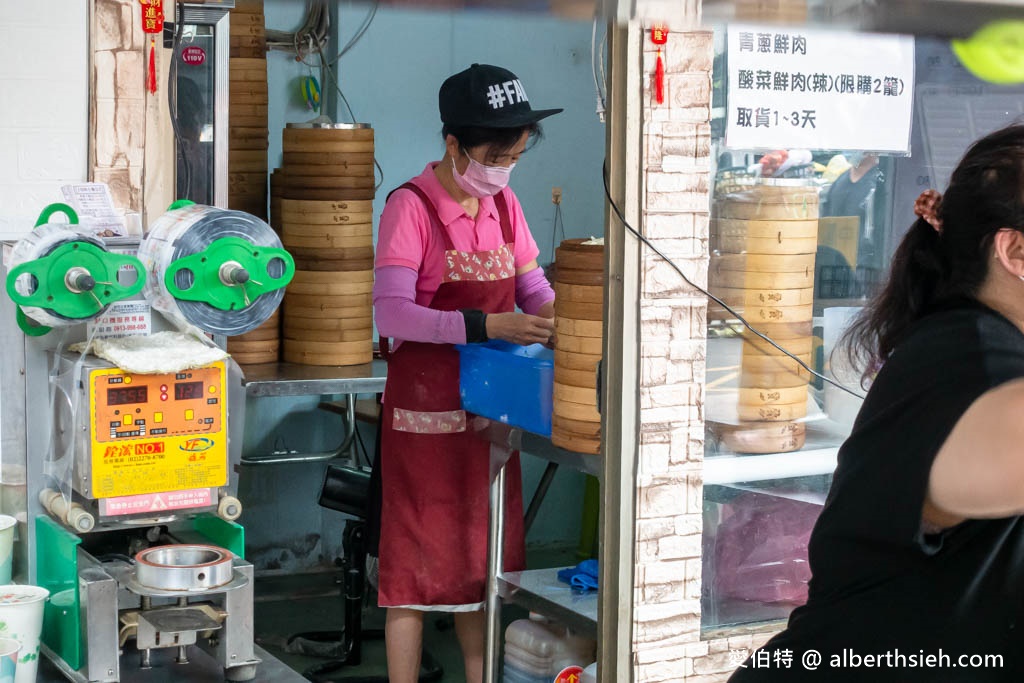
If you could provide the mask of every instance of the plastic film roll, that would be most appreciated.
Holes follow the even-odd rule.
[[[294,272],[294,261],[283,248],[277,235],[264,221],[243,212],[192,204],[171,210],[156,221],[140,247],[139,255],[148,275],[144,292],[151,305],[180,328],[196,327],[207,333],[231,336],[243,334],[260,326],[275,313],[284,295],[284,286],[289,283]]]

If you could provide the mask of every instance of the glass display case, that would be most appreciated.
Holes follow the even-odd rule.
[[[914,37],[913,108],[909,154],[878,153],[868,149],[773,149],[770,142],[755,149],[726,148],[729,43],[724,29],[715,31],[716,53],[713,83],[712,136],[713,179],[709,236],[709,290],[726,305],[709,300],[706,366],[702,629],[706,638],[741,630],[777,630],[807,595],[807,542],[829,490],[839,448],[850,431],[865,392],[863,369],[848,362],[839,342],[852,320],[883,282],[891,256],[914,219],[913,202],[924,189],[943,189],[954,166],[971,141],[1021,117],[1024,88],[983,85],[960,65],[946,40]],[[739,315],[772,340],[776,346],[742,325]],[[863,120],[862,126],[889,125],[886,121]]]

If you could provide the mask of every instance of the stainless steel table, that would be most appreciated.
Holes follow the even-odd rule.
[[[600,456],[570,452],[555,446],[548,438],[482,418],[474,418],[470,428],[490,443],[490,466],[491,472],[487,575],[485,600],[486,616],[484,683],[497,683],[501,661],[500,635],[502,599],[518,604],[530,610],[552,617],[588,636],[597,637],[598,592],[579,593],[557,579],[557,568],[503,573],[503,552],[505,497],[505,466],[513,451],[518,450],[559,465],[564,465],[601,478],[603,463]]]
[[[139,669],[139,657],[137,653],[128,653],[121,656],[121,683],[162,683],[187,681],[191,683],[221,683],[225,680],[222,667],[213,658],[197,647],[189,647],[189,664],[178,664],[174,661],[177,648],[167,648],[152,651],[152,669],[144,670]],[[253,683],[305,683],[306,679],[260,647],[255,645],[255,655],[262,660]],[[81,680],[67,677],[47,657],[41,656],[36,681],[40,683],[65,683],[69,680]]]
[[[356,426],[355,403],[357,395],[383,393],[386,381],[386,362],[378,359],[367,364],[352,366],[317,366],[288,363],[273,363],[241,366],[246,395],[252,397],[291,397],[321,395],[346,395],[347,403],[344,414],[346,436],[339,447],[333,450],[320,453],[303,453],[242,456],[241,462],[245,465],[267,465],[318,462],[332,460],[347,452],[354,463],[356,459],[354,438]]]

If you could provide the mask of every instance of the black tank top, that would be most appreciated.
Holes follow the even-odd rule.
[[[811,574],[808,603],[792,612],[787,629],[762,648],[729,680],[733,683],[772,681],[969,682],[1024,681],[1024,524],[1021,517],[968,521],[933,536],[921,532],[921,517],[932,461],[960,417],[979,396],[1005,382],[1024,377],[1024,335],[1003,316],[975,302],[930,315],[919,322],[886,362],[870,390],[849,437],[840,450],[832,487],[809,543]],[[882,665],[853,667],[854,655],[882,655]],[[801,660],[810,649],[821,654],[820,666],[810,673]],[[1002,656],[977,669],[960,655]],[[935,655],[933,667],[924,666],[927,655]],[[791,655],[791,666],[785,667],[787,650]],[[772,665],[763,668],[766,652]]]

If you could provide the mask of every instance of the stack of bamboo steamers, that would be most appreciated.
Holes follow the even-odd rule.
[[[552,430],[551,443],[574,452],[596,454],[600,452],[601,438],[600,415],[597,408],[597,389],[598,367],[603,351],[604,246],[600,244],[587,244],[588,240],[572,239],[563,241],[556,250],[555,295],[555,340]]]
[[[245,212],[267,220],[268,126],[268,84],[265,39],[265,20],[262,0],[237,0],[235,8],[230,12],[229,113],[228,208]],[[277,362],[280,352],[280,314],[276,311],[263,325],[247,333],[228,339],[228,351],[241,364]]]
[[[806,365],[811,365],[814,268],[817,245],[818,189],[797,180],[765,180],[756,184],[742,185],[716,202],[712,236],[713,255],[709,275],[710,291],[741,314],[757,329],[800,358]],[[757,453],[794,451],[804,446],[804,424],[795,420],[806,416],[809,373],[775,347],[744,329],[738,391],[738,424],[723,428],[724,442],[736,452]]]
[[[374,131],[366,124],[290,124],[283,131],[283,166],[272,175],[272,213],[283,244],[295,259],[296,272],[284,298],[284,361],[314,365],[358,365],[372,361],[372,294],[374,258],[372,228],[372,203],[374,196]]]

